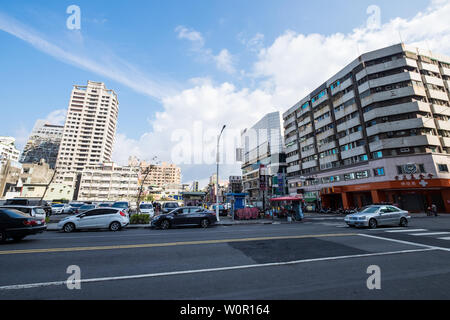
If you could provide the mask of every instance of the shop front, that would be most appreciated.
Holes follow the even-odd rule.
[[[444,213],[450,213],[450,180],[446,179],[418,179],[414,180],[391,181],[356,185],[342,186],[322,189],[321,194],[322,204],[324,208],[338,209],[342,208],[346,209],[359,208],[372,204],[383,203],[391,203],[411,212],[425,212],[427,208],[433,204],[437,206],[439,212]]]

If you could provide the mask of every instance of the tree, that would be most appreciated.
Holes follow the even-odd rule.
[[[140,214],[140,200],[143,192],[144,184],[152,170],[152,169],[157,166],[155,165],[150,164],[145,170],[143,173],[145,176],[141,183],[141,184],[137,198],[137,213]],[[155,161],[157,158],[158,157],[154,157],[151,161]]]

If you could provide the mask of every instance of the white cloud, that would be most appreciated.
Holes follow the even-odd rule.
[[[60,109],[52,112],[46,117],[46,119],[44,120],[53,125],[64,125],[65,123],[67,112],[67,110],[65,109]]]
[[[264,43],[264,38],[265,38],[264,34],[260,33],[258,33],[251,38],[249,40],[242,31],[241,33],[239,33],[237,37],[240,42],[244,45],[245,45],[247,49],[253,52],[257,52],[263,49]]]
[[[234,65],[235,59],[230,53],[227,49],[223,49],[218,55],[214,55],[212,50],[205,47],[205,42],[204,38],[201,33],[193,29],[189,29],[184,26],[178,26],[175,30],[178,34],[178,39],[185,39],[190,41],[192,45],[191,50],[193,52],[196,54],[198,59],[206,63],[210,62],[214,62],[218,70],[231,74],[235,73],[235,69]]]

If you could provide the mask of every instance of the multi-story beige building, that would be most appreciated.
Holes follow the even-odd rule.
[[[398,44],[362,55],[296,104],[284,114],[284,120],[289,188],[291,194],[302,193],[307,198],[321,200],[324,207],[351,207],[383,202],[395,203],[410,211],[422,211],[434,202],[441,211],[450,212],[450,58],[403,44]]]
[[[112,153],[116,130],[116,125],[118,117],[118,101],[116,93],[112,90],[108,90],[104,83],[89,81],[87,86],[83,86],[75,85],[72,91],[60,148],[56,165],[57,173],[57,182],[75,184],[83,170],[88,166],[93,166],[111,161]]]
[[[147,163],[145,161],[140,163],[141,172],[140,181],[144,179],[146,174],[145,173],[148,168],[151,170],[144,182],[144,187],[156,187],[162,188],[168,185],[181,185],[181,169],[175,165],[164,162],[160,165],[155,165]]]
[[[88,166],[82,171],[78,194],[78,200],[83,201],[132,201],[137,199],[139,188],[138,181],[139,167],[135,167],[125,166],[127,167],[118,166],[111,162],[98,165]]]

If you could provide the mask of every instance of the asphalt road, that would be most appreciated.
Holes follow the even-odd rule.
[[[241,300],[267,299],[284,300],[327,299],[450,299],[450,217],[414,218],[407,230],[396,227],[373,230],[347,228],[341,218],[310,219],[298,224],[263,225],[178,229],[165,231],[138,229],[112,233],[108,231],[65,233],[49,232],[28,238],[20,243],[11,242],[0,246],[0,299],[103,299],[208,300],[212,299]],[[81,272],[81,289],[69,290],[66,284],[68,278],[67,267],[77,265]],[[381,290],[368,290],[368,266],[379,266],[381,273]]]

